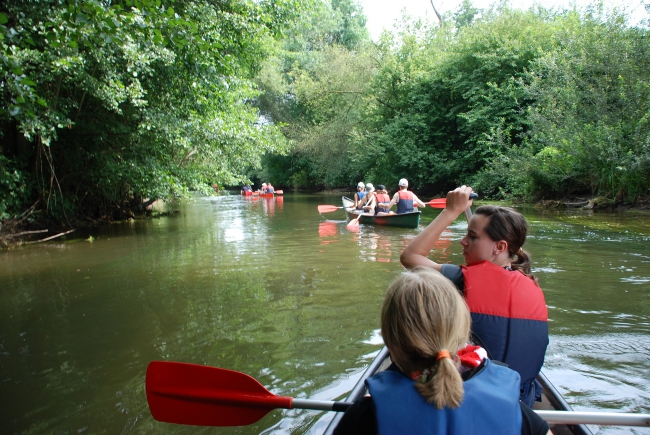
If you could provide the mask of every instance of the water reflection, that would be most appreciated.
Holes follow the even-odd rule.
[[[321,245],[325,245],[339,241],[339,231],[340,223],[329,221],[324,221],[319,223],[318,227],[318,231]]]

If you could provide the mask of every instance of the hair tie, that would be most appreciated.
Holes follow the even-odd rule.
[[[517,253],[518,254],[523,254],[524,250],[523,252],[523,248],[520,247]]]
[[[438,361],[442,359],[447,358],[451,359],[451,357],[450,353],[446,350],[442,350],[437,353],[437,355],[436,360]]]

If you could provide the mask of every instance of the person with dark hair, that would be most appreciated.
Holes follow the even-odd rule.
[[[375,195],[376,206],[375,209],[375,215],[383,216],[384,215],[395,214],[386,207],[389,202],[390,204],[390,198],[387,191],[385,186],[380,184],[377,188]]]
[[[472,317],[472,330],[475,340],[487,350],[491,358],[507,364],[521,375],[521,400],[531,407],[541,396],[541,386],[536,378],[542,368],[548,341],[548,312],[543,293],[536,277],[532,274],[529,254],[523,248],[527,236],[528,224],[523,216],[511,208],[496,206],[482,206],[477,208],[468,223],[467,233],[461,240],[465,265],[440,264],[427,257],[444,230],[473,203],[469,196],[472,191],[471,187],[462,186],[448,193],[445,208],[402,252],[400,260],[405,267],[425,266],[435,269],[451,280],[461,292],[468,304]]]
[[[392,364],[387,370],[379,372],[365,382],[371,397],[363,397],[349,408],[334,431],[335,435],[354,434],[397,434],[466,435],[492,433],[512,435],[550,434],[548,424],[519,400],[520,377],[517,372],[484,358],[468,363],[460,356],[469,336],[471,318],[466,304],[452,283],[436,271],[423,267],[419,267],[398,276],[389,287],[384,300],[381,315],[381,334],[390,354]]]

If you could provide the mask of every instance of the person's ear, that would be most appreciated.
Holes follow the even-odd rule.
[[[508,250],[508,243],[504,240],[500,240],[502,241],[498,241],[495,246],[494,251],[497,255],[503,252],[507,252]]]

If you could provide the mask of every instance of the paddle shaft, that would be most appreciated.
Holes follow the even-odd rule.
[[[541,418],[551,424],[591,424],[621,426],[645,426],[650,427],[650,414],[617,413],[611,412],[594,412],[534,410]],[[293,399],[291,408],[296,409],[325,410],[323,411],[345,411],[353,403],[302,399]]]
[[[472,216],[472,212],[471,207],[469,207],[465,210],[465,214],[467,222],[469,223],[469,221]],[[470,195],[470,199],[473,199],[478,198],[478,194],[477,194],[474,192],[473,191]]]

